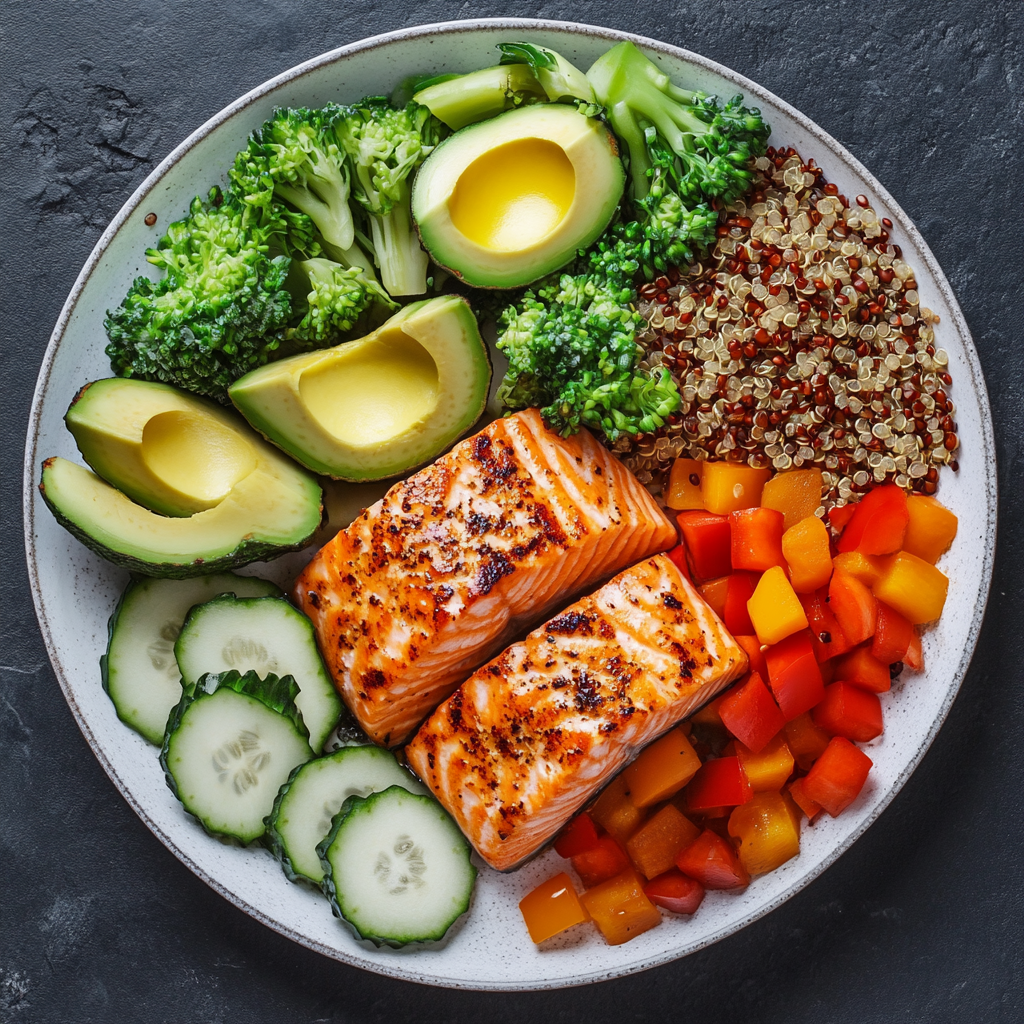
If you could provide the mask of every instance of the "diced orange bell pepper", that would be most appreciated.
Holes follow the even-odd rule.
[[[816,705],[823,695],[824,685],[819,666],[815,657],[809,632],[805,630],[796,633],[767,649],[765,653],[770,687],[785,720],[790,721]]]
[[[842,552],[857,550],[869,555],[884,555],[896,552],[902,547],[908,522],[907,500],[906,493],[897,484],[883,484],[872,489],[858,502],[850,519],[837,543],[837,551]]]
[[[726,576],[732,571],[731,558],[731,535],[728,517],[700,511],[686,511],[679,514],[676,520],[685,544],[694,575],[700,582]]]
[[[832,816],[836,817],[852,803],[860,793],[873,763],[866,754],[844,737],[837,736],[830,740],[829,745],[814,763],[804,780],[804,793]]]
[[[529,893],[520,901],[519,906],[532,941],[539,944],[575,925],[587,921],[589,916],[581,904],[571,880],[567,874],[563,872],[544,882]]]
[[[677,726],[645,749],[621,774],[629,791],[629,799],[635,807],[646,808],[673,795],[689,783],[700,767],[700,760],[684,731]]]
[[[913,624],[927,623],[939,618],[943,609],[948,589],[948,578],[933,565],[915,555],[901,551],[889,561],[886,571],[874,588],[875,596],[901,614]]]
[[[669,508],[676,510],[704,509],[704,501],[701,487],[704,463],[698,460],[678,458],[673,462],[669,475],[668,485],[665,492],[665,501]]]
[[[831,528],[838,533],[842,532],[848,524],[854,513],[857,505],[849,503],[841,506],[834,506],[828,511],[827,516]]]
[[[701,830],[695,825],[672,804],[668,803],[650,818],[627,842],[626,851],[637,870],[647,878],[651,879],[672,868],[679,853],[697,838]]]
[[[646,817],[645,811],[637,807],[630,798],[628,784],[624,775],[620,774],[608,784],[595,803],[590,812],[592,818],[603,828],[620,842],[624,844]]]
[[[707,462],[704,466],[702,489],[705,507],[708,511],[723,515],[742,509],[755,507],[760,504],[763,489],[771,474],[771,469],[755,469],[743,463],[723,462]]]
[[[798,594],[810,593],[827,585],[833,570],[828,530],[820,519],[812,515],[787,529],[782,538],[782,550],[789,572],[791,585]]]
[[[830,735],[814,723],[809,711],[788,722],[784,730],[787,742],[801,770],[807,771],[827,747],[830,741]]]
[[[757,636],[762,644],[775,644],[791,634],[807,627],[808,621],[803,609],[783,569],[777,566],[764,572],[748,604],[748,611]]]
[[[910,495],[907,500],[909,521],[902,549],[932,564],[948,549],[956,535],[958,526],[958,520],[955,514],[932,497],[921,495]]]
[[[629,859],[625,852],[612,836],[605,835],[600,837],[596,846],[572,857],[570,862],[586,888],[596,885],[621,873],[629,867]]]
[[[837,660],[835,668],[835,679],[849,682],[873,693],[884,693],[891,689],[891,678],[889,670],[889,663],[884,663],[875,658],[870,647],[862,646],[855,649]]]
[[[697,881],[685,875],[675,867],[645,884],[644,892],[653,903],[673,913],[692,914],[698,909],[705,895],[704,887]]]
[[[737,757],[729,756],[706,761],[687,787],[686,794],[687,807],[693,812],[704,811],[721,807],[730,807],[743,803],[752,796],[752,791]]]
[[[859,644],[873,636],[876,627],[878,610],[876,598],[864,584],[852,577],[838,570],[833,573],[828,590],[828,598],[829,608],[835,616],[846,639],[853,645]]]
[[[726,598],[721,616],[728,630],[734,634],[749,635],[754,631],[747,609],[747,603],[754,593],[759,576],[751,572],[733,572],[728,578]]]
[[[726,694],[722,694],[695,712],[690,717],[689,722],[696,724],[710,726],[724,729],[719,712],[720,705]]]
[[[743,648],[748,657],[750,670],[758,673],[763,679],[767,678],[767,668],[760,642],[755,635],[734,634],[734,638],[739,646]]]
[[[915,631],[913,638],[903,659],[904,665],[912,671],[917,672],[923,671],[924,665],[922,644],[920,635]]]
[[[879,611],[875,634],[872,641],[871,652],[873,657],[884,664],[889,665],[903,660],[916,635],[914,627],[906,618],[880,600],[878,607]]]
[[[784,726],[785,718],[758,673],[750,673],[745,682],[730,691],[719,707],[719,713],[725,727],[753,753],[760,751]]]
[[[705,829],[693,843],[682,851],[677,858],[676,865],[683,873],[701,883],[706,889],[733,890],[745,888],[751,879],[731,843],[710,829]]]
[[[821,504],[822,486],[822,473],[818,468],[794,470],[778,473],[765,484],[762,494],[761,506],[782,512],[785,518],[785,529],[788,530],[806,518],[815,516],[815,512]]]
[[[812,718],[815,724],[833,736],[842,736],[854,742],[867,742],[881,734],[883,730],[883,721],[881,705],[876,694],[847,682],[838,681],[825,688],[824,697],[812,711]]]
[[[828,603],[828,590],[823,588],[810,594],[800,595],[801,604],[808,619],[814,653],[819,663],[823,663],[851,649],[853,645],[845,636]]]
[[[725,576],[702,583],[698,589],[703,598],[720,619],[724,617],[728,596],[728,591],[730,576]]]
[[[730,513],[731,539],[731,559],[733,570],[742,570],[762,572],[774,566],[784,567],[785,561],[781,544],[784,527],[784,518],[781,512],[766,508],[749,508]]]
[[[788,787],[788,791],[792,800],[812,823],[822,810],[821,806],[807,796],[804,787],[804,778],[800,778],[791,782]]]
[[[661,917],[659,910],[647,897],[637,876],[630,870],[589,890],[582,895],[581,902],[609,945],[618,945],[626,942],[660,923]]]
[[[754,792],[780,790],[793,773],[795,762],[794,756],[789,747],[784,733],[780,732],[756,754],[738,743],[736,755]]]
[[[741,863],[750,875],[764,874],[775,869],[798,854],[800,846],[798,820],[780,792],[759,792],[745,804],[733,810],[728,823],[728,833],[738,841],[738,853]]]
[[[591,817],[584,811],[575,816],[564,828],[554,844],[555,851],[563,858],[568,858],[595,848],[598,844],[599,835],[596,827]]]
[[[881,577],[886,566],[887,557],[866,555],[857,551],[852,551],[838,554],[833,561],[834,568],[858,580],[870,589]]]

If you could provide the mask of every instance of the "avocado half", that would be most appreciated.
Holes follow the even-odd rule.
[[[144,575],[181,578],[225,570],[302,547],[319,527],[322,516],[322,492],[317,481],[254,433],[233,412],[164,384],[112,377],[86,386],[77,396],[65,419],[92,471],[60,457],[44,461],[39,491],[59,522],[87,546],[114,563]]]
[[[368,336],[333,347],[282,359],[253,371],[229,386],[230,399],[253,427],[305,466],[318,474],[352,482],[379,480],[405,473],[432,460],[474,425],[486,405],[491,376],[490,357],[469,304],[459,296],[451,295],[409,304]]]
[[[412,192],[412,211],[422,242],[435,262],[467,283],[476,287],[511,288],[523,286],[568,263],[576,250],[592,244],[608,227],[623,194],[625,175],[614,134],[600,121],[563,104],[536,104],[516,109],[460,130],[435,148],[418,170]]]

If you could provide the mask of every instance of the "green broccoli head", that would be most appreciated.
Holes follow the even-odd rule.
[[[272,358],[282,341],[282,330],[291,316],[291,298],[285,284],[291,261],[289,257],[268,255],[270,230],[246,227],[244,205],[214,188],[207,202],[196,197],[186,218],[172,224],[156,249],[147,251],[148,260],[166,272],[159,281],[137,277],[119,308],[108,312],[105,324],[110,342],[105,349],[116,375],[166,382],[225,402],[227,385]]]

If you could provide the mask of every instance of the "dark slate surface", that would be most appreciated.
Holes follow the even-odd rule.
[[[102,0],[7,0],[0,13],[3,202],[2,297],[4,629],[0,698],[0,864],[0,1020],[7,1022],[292,1022],[660,1020],[787,1022],[1007,1021],[1024,1019],[1021,900],[1021,619],[1022,385],[1019,214],[1009,204],[1024,177],[1021,155],[1024,6],[962,2],[788,4],[739,0],[696,3],[326,3],[321,0]],[[370,34],[424,22],[507,13],[588,20],[686,45],[757,80],[810,115],[867,163],[920,226],[959,295],[990,383],[1000,459],[1001,523],[995,581],[978,653],[946,725],[916,774],[878,822],[833,868],[784,907],[713,948],[643,975],[574,991],[515,996],[449,992],[388,981],[321,958],[256,924],[197,880],[150,835],[109,782],[82,739],[49,668],[31,607],[21,544],[19,483],[26,421],[35,376],[59,308],[102,228],[160,158],[225,103],[267,78],[315,54]]]

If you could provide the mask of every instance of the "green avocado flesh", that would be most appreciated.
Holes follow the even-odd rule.
[[[457,296],[447,296],[410,304],[368,336],[341,345],[280,360],[251,372],[228,388],[232,402],[256,429],[308,468],[322,475],[349,481],[379,480],[404,473],[435,458],[476,423],[486,404],[491,374],[489,355],[468,302]]]
[[[603,123],[562,104],[537,104],[516,109],[458,131],[436,147],[418,171],[412,193],[412,210],[422,242],[434,261],[473,287],[511,288],[523,286],[568,263],[577,249],[588,246],[607,229],[624,191],[625,177],[615,138]]]
[[[45,460],[39,490],[60,523],[90,548],[111,561],[147,576],[184,577],[203,575],[266,558],[303,546],[320,525],[322,492],[317,481],[261,439],[230,413],[166,385],[123,379],[97,382],[83,390],[67,416],[86,461],[107,479],[60,457]]]

